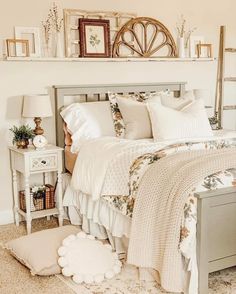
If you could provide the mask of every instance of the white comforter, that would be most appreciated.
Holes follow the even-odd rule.
[[[160,150],[169,145],[176,143],[176,141],[166,141],[154,143],[152,140],[132,140],[120,139],[112,137],[102,137],[104,138],[91,139],[87,140],[81,147],[77,158],[72,177],[72,186],[74,190],[83,192],[85,194],[92,196],[93,200],[98,200],[101,196],[110,195],[129,195],[129,186],[128,188],[130,166],[138,156]],[[193,139],[188,139],[188,142],[198,142],[235,138],[236,136],[236,132],[228,132],[216,131],[214,137]],[[195,150],[204,148],[204,144],[196,144]]]
[[[129,189],[127,184],[129,180],[129,168],[134,160],[136,158],[142,154],[160,149],[167,145],[167,143],[153,143],[147,140],[141,141],[137,141],[114,138],[115,137],[105,137],[96,139],[88,140],[81,148],[77,158],[72,177],[72,186],[75,190],[79,190],[84,193],[92,196],[93,200],[97,200],[102,195],[129,195]]]

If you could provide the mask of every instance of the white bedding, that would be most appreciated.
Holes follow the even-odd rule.
[[[176,143],[176,141],[170,140],[162,141],[154,143],[152,139],[134,140],[121,139],[113,137],[102,137],[104,138],[90,139],[88,140],[82,145],[75,164],[72,177],[72,186],[74,190],[83,192],[84,194],[91,195],[94,200],[98,200],[101,196],[108,195],[129,195],[129,188],[127,184],[129,180],[129,169],[133,161],[139,156],[146,153],[151,153],[170,145]],[[216,131],[213,137],[193,138],[189,138],[187,142],[210,141],[236,137],[236,132],[230,131]],[[202,149],[204,147],[196,145],[196,148]],[[187,140],[183,139],[182,140],[178,140],[178,142],[184,142]]]
[[[111,137],[102,138],[87,140],[86,144],[82,145],[75,164],[72,177],[72,185],[74,190],[78,190],[84,193],[92,196],[93,200],[97,200],[102,195],[127,195],[129,191],[127,184],[129,177],[129,168],[135,158],[144,153],[153,151],[159,148],[163,148],[165,144],[154,143],[147,140],[138,141],[115,138]]]
[[[113,209],[109,209],[109,204],[104,201],[106,195],[115,195],[119,198],[119,195],[129,195],[130,189],[128,185],[130,174],[130,166],[138,156],[148,153],[152,153],[174,143],[173,141],[167,141],[155,143],[151,140],[142,140],[134,141],[107,137],[97,139],[89,140],[83,145],[77,158],[72,178],[73,187],[76,191],[67,192],[64,201],[64,205],[77,207],[78,211],[88,219],[104,227],[115,236],[121,237],[123,235],[129,236],[129,232],[131,224],[131,219],[120,213],[120,219],[118,209],[115,214]],[[228,132],[216,131],[214,137],[188,140],[189,141],[207,141],[228,139],[236,137],[236,132]],[[195,261],[196,266],[196,254],[195,250],[189,251],[189,242],[186,247],[181,251],[185,251],[189,258]],[[194,226],[196,226],[196,220],[188,226],[193,226],[192,241],[197,240],[194,232]],[[204,149],[204,143],[196,144],[196,148]],[[193,269],[193,265],[189,265],[188,270]],[[121,224],[117,224],[118,219],[122,220]],[[182,247],[187,244],[182,243]]]

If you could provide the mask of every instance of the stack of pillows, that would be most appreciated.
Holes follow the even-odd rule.
[[[140,139],[148,139],[152,138],[156,141],[171,140],[176,140],[190,138],[200,138],[213,136],[212,130],[206,112],[203,99],[195,99],[194,95],[192,91],[186,92],[183,97],[175,98],[171,92],[166,91],[161,92],[129,94],[125,95],[109,93],[109,101],[84,103],[75,103],[70,105],[61,112],[61,116],[67,125],[68,130],[72,138],[71,152],[78,152],[80,147],[84,140],[94,138],[109,136],[135,140]]]

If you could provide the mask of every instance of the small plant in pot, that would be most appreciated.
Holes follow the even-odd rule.
[[[13,144],[16,144],[17,148],[23,149],[28,148],[29,142],[29,140],[34,138],[35,134],[34,135],[33,129],[30,128],[29,125],[23,125],[18,127],[14,126],[10,129],[11,133],[12,131],[14,135],[13,140]]]

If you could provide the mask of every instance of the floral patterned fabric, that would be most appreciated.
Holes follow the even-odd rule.
[[[114,128],[116,133],[116,137],[124,138],[125,132],[125,125],[120,111],[118,105],[116,98],[116,94],[108,93],[109,99],[110,102],[112,115],[114,124]]]
[[[193,142],[181,143],[169,146],[163,149],[156,152],[151,153],[147,153],[138,157],[133,163],[130,168],[129,173],[129,180],[128,184],[129,190],[129,195],[109,195],[103,196],[103,199],[108,202],[110,206],[114,209],[119,210],[123,214],[129,217],[132,217],[133,208],[134,208],[135,199],[140,181],[142,177],[150,165],[155,162],[159,160],[163,157],[172,154],[189,150],[200,149],[204,148],[207,149],[215,149],[228,148],[236,145],[235,141],[230,140],[225,140],[202,142]],[[236,185],[236,170],[232,169],[233,170],[222,171],[216,174],[206,177],[200,185],[194,189],[190,199],[192,199],[192,196],[195,192],[198,192]],[[192,202],[189,199],[188,205]]]
[[[204,178],[198,186],[193,188],[184,207],[181,225],[179,229],[179,250],[182,255],[185,265],[186,271],[190,273],[189,288],[189,293],[194,293],[197,286],[197,267],[196,244],[197,212],[197,200],[194,194],[198,192],[217,189],[225,187],[236,186],[236,168],[233,168],[215,173]],[[175,144],[165,147],[161,150],[144,154],[135,159],[129,170],[129,180],[128,184],[129,190],[129,195],[123,196],[112,195],[104,196],[102,199],[113,209],[118,211],[127,217],[132,218],[133,211],[135,203],[135,200],[141,179],[147,170],[151,165],[164,157],[173,155],[179,152],[187,152],[188,150],[207,149],[220,149],[234,147],[236,146],[236,141],[232,140],[215,140],[217,141],[199,142],[194,142]]]

